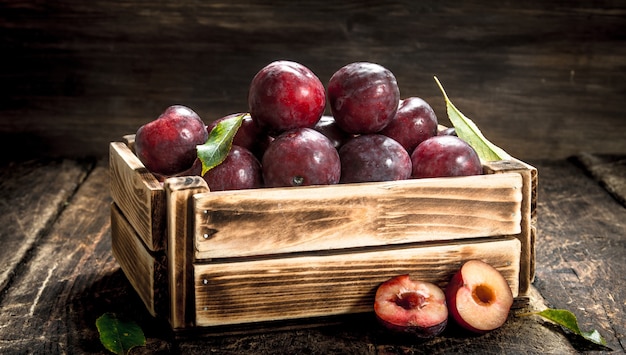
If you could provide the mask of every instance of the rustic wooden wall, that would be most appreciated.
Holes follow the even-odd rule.
[[[335,70],[352,61],[374,61],[388,67],[398,78],[402,96],[421,96],[433,105],[442,122],[446,122],[443,100],[432,78],[436,74],[458,107],[477,122],[487,136],[513,154],[524,159],[567,157],[582,150],[596,152],[626,152],[626,109],[626,10],[622,1],[459,1],[455,3],[435,1],[315,1],[305,2],[281,0],[187,1],[76,1],[0,0],[0,157],[12,159],[18,155],[106,156],[109,143],[157,116],[168,104],[183,103],[195,109],[207,122],[232,112],[246,110],[247,86],[257,70],[274,59],[291,59],[307,65],[326,83]]]

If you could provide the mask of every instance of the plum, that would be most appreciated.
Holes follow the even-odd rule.
[[[418,97],[410,97],[400,101],[399,107],[393,119],[380,133],[394,139],[406,149],[409,154],[422,142],[427,139],[436,135],[438,131],[438,121],[435,113],[431,106],[424,100]]]
[[[236,145],[232,145],[230,150],[223,162],[206,172],[203,177],[207,183],[211,191],[220,191],[231,190],[250,189],[262,187],[262,176],[261,165],[255,156],[247,149]]]
[[[165,176],[175,175],[192,167],[197,157],[196,146],[203,144],[207,141],[208,135],[205,124],[195,111],[183,105],[172,105],[154,120],[141,126],[137,131],[135,137],[135,152],[137,156],[149,171]]]
[[[286,132],[273,139],[262,158],[262,165],[263,179],[266,187],[278,187],[335,184],[339,182],[341,171],[341,165],[338,153],[328,138],[321,133],[311,128],[297,128]]]
[[[335,148],[338,149],[353,136],[342,130],[337,124],[333,116],[323,115],[313,128],[324,135],[329,138]]]
[[[363,134],[376,133],[383,129],[394,117],[398,108],[400,98],[400,94],[396,78],[390,70],[378,64],[366,62],[354,62],[342,67],[332,75],[328,84],[328,98],[332,114],[338,124],[344,131],[354,134]]]
[[[479,157],[474,149],[468,143],[455,136],[444,135],[431,137],[418,145],[411,155],[412,167],[412,177],[417,178],[443,177],[460,176],[480,175],[483,171],[482,165]]]
[[[431,338],[441,333],[446,327],[448,319],[448,312],[445,295],[442,289],[432,283],[416,280],[412,280],[408,274],[404,274],[391,278],[379,286],[375,295],[374,311],[379,322],[388,329],[394,332],[413,335],[420,338]]]
[[[282,60],[272,62],[260,70],[253,78],[249,88],[248,99],[250,114],[257,124],[275,135],[296,128],[308,128],[313,127],[323,114],[326,103],[325,89],[318,77],[308,68],[296,62]]]
[[[340,148],[339,153],[341,164],[341,183],[347,183],[368,182],[402,180],[410,178],[412,169],[410,156],[400,144],[391,138],[380,134],[369,134],[357,136],[347,142]]]
[[[480,260],[469,260],[462,265],[445,288],[446,299],[451,317],[462,327],[474,333],[484,333],[495,329],[503,325],[507,318],[514,299],[510,288],[506,280],[499,271],[489,264]]]

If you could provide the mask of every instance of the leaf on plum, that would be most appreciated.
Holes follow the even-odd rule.
[[[502,149],[486,139],[475,123],[458,110],[452,103],[448,97],[442,85],[435,75],[434,78],[442,93],[445,99],[448,117],[455,129],[458,136],[472,146],[482,161],[511,160],[511,156]]]
[[[197,145],[197,154],[202,164],[202,170],[201,174],[204,176],[209,170],[222,163],[226,158],[231,149],[233,140],[247,113],[232,117],[224,120],[220,122],[213,128],[209,134],[208,140],[202,145]]]
[[[120,355],[125,355],[133,348],[139,346],[145,346],[146,340],[143,331],[137,324],[131,321],[122,321],[114,313],[105,313],[96,320],[96,325],[100,335],[100,340],[106,349],[113,353]]]

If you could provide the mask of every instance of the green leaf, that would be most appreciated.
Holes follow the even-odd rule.
[[[606,346],[606,342],[596,329],[589,332],[580,331],[576,316],[570,311],[562,309],[547,309],[535,314],[545,318],[557,324],[562,326],[587,340],[599,345]]]
[[[96,325],[100,335],[100,340],[106,349],[113,353],[120,355],[125,355],[133,348],[137,346],[144,346],[146,342],[142,329],[135,323],[131,321],[122,321],[114,313],[105,313],[96,320]]]
[[[576,316],[568,310],[560,309],[546,309],[540,312],[531,312],[518,315],[521,316],[538,315],[550,321],[567,329],[578,336],[587,341],[605,348],[612,351],[609,347],[607,347],[605,339],[600,334],[597,330],[587,331],[581,331],[578,324]]]
[[[442,93],[445,99],[448,117],[455,129],[458,136],[472,146],[479,156],[481,160],[485,161],[508,160],[512,159],[510,155],[485,138],[475,123],[459,111],[452,103],[449,99],[442,85],[435,75],[434,78]]]
[[[202,175],[206,174],[206,172],[223,162],[230,151],[234,137],[242,123],[243,119],[250,114],[244,113],[244,114],[225,119],[217,124],[210,133],[208,140],[202,145],[197,145],[197,154],[202,164]]]

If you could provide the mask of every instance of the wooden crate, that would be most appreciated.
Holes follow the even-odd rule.
[[[379,284],[391,277],[404,273],[444,287],[463,262],[470,259],[481,259],[493,265],[504,275],[517,299],[524,301],[534,276],[537,170],[519,160],[490,162],[484,166],[485,175],[450,178],[418,179],[389,182],[211,192],[202,178],[191,176],[170,178],[161,183],[143,165],[132,151],[133,136],[126,136],[124,142],[110,143],[112,250],[122,269],[152,315],[168,318],[173,329],[209,329],[213,327],[372,312],[375,291]]]

